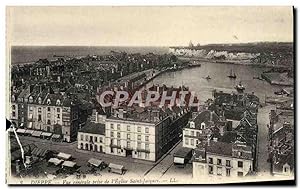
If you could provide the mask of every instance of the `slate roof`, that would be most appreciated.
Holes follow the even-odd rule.
[[[94,134],[106,135],[105,134],[105,124],[98,123],[88,122],[83,128],[78,131],[80,132]]]

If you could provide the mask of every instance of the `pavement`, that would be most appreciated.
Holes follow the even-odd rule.
[[[155,163],[153,162],[141,160],[134,159],[127,157],[122,157],[101,153],[82,150],[77,149],[77,142],[68,143],[64,142],[53,142],[49,140],[46,140],[33,137],[25,136],[18,136],[23,146],[27,144],[33,144],[40,148],[71,154],[75,161],[80,167],[80,171],[86,171],[89,169],[87,165],[89,159],[94,158],[103,160],[106,164],[113,163],[123,165],[127,169],[126,176],[142,177],[146,171],[152,168]],[[113,175],[120,176],[117,174],[109,174],[109,175]],[[103,171],[104,174],[109,172]]]

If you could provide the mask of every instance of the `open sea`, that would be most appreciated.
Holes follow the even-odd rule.
[[[163,54],[168,52],[168,47],[151,47],[149,46],[145,47],[133,46],[135,47],[117,46],[13,46],[11,49],[11,64],[24,63],[33,62],[45,58],[50,59],[54,59],[53,55],[62,56],[69,56],[73,57],[77,56],[96,55],[100,55],[109,54],[111,50],[119,52],[124,51],[128,53],[137,53],[146,54],[148,53]]]

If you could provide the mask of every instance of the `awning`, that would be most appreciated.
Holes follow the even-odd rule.
[[[47,155],[48,150],[40,148],[33,148],[31,152],[31,154],[36,156],[39,157],[45,157],[46,153]]]
[[[53,133],[52,138],[57,139],[58,139],[62,136],[58,134],[54,134]]]
[[[184,158],[174,157],[174,163],[179,164],[184,164]]]
[[[40,135],[44,136],[49,137],[53,134],[52,133],[46,132],[42,132],[43,133]]]
[[[34,130],[28,129],[24,132],[27,134],[31,134],[35,131]]]
[[[76,165],[76,163],[71,161],[64,161],[63,166],[69,167],[72,168]]]
[[[96,159],[92,158],[87,162],[96,167],[99,167],[103,161],[101,160]]]
[[[123,165],[113,164],[115,163],[110,163],[108,167],[110,168],[122,170],[124,167]]]
[[[32,134],[32,136],[39,137],[41,136],[42,132],[43,131],[34,131]]]
[[[58,165],[62,163],[64,161],[57,158],[50,158],[48,162],[52,163],[57,166]]]
[[[63,158],[61,159],[67,160],[71,158],[71,155],[69,154],[64,153],[60,152],[57,156],[59,158]]]
[[[21,128],[17,129],[17,131],[15,132],[19,133],[24,134],[26,130],[24,129],[19,129]]]

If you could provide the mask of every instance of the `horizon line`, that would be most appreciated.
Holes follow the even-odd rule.
[[[31,44],[33,45],[27,44],[21,44],[11,45],[8,47],[20,47],[29,46],[34,47],[34,46],[38,47],[57,46],[57,47],[62,46],[68,47],[66,46],[77,46],[96,47],[187,47],[189,46],[188,43],[184,45],[122,45],[100,45],[102,44],[97,45],[79,44],[64,44],[60,45],[54,44]],[[235,42],[229,43],[231,42],[219,43],[207,43],[201,44],[200,42],[200,46],[210,45],[214,45],[239,44],[246,44],[265,43],[294,43],[294,41],[253,41],[249,42]],[[197,42],[192,42],[196,47]]]

